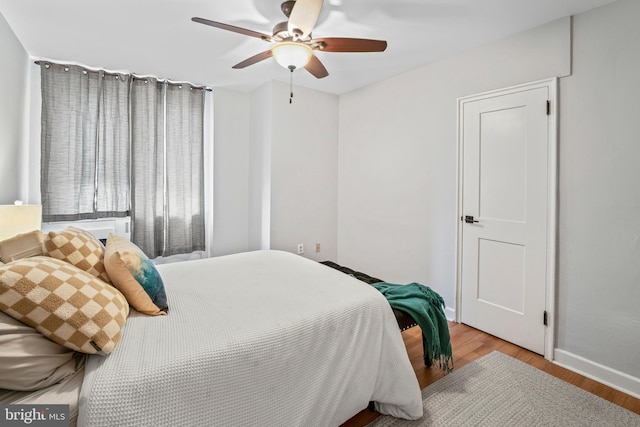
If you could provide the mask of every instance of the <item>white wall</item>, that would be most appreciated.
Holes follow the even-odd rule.
[[[482,48],[469,52],[342,96],[340,102],[338,262],[391,282],[404,283],[416,281],[428,285],[441,294],[449,307],[455,307],[456,237],[457,218],[456,149],[457,98],[489,90],[570,73],[570,22],[567,18]]]
[[[29,92],[27,102],[28,141],[25,148],[26,156],[21,166],[24,169],[22,173],[22,185],[25,190],[24,198],[31,204],[41,204],[40,183],[41,153],[41,111],[42,107],[40,66],[30,61],[29,68],[29,80],[28,78]]]
[[[266,83],[251,94],[250,118],[250,165],[249,176],[250,182],[249,205],[249,250],[270,249],[271,196],[271,157],[272,117],[271,104],[272,94],[271,83]]]
[[[289,104],[289,86],[278,82],[269,82],[253,92],[251,99],[251,148],[250,249],[268,248],[296,252],[298,242],[305,246],[305,257],[317,260],[335,260],[337,253],[337,206],[338,176],[337,169],[338,147],[338,96],[303,88],[295,87],[293,104]],[[315,243],[320,243],[321,252],[315,253]]]
[[[285,84],[274,81],[272,100],[273,125],[271,159],[271,248],[295,252],[299,243],[303,243],[305,250],[304,256],[316,260],[335,260],[337,255],[338,140],[338,96],[294,86],[293,104],[289,104],[289,87]],[[315,243],[320,243],[321,252],[315,253]]]
[[[249,243],[249,194],[250,98],[249,94],[234,91],[220,88],[213,91],[214,113],[214,234],[212,251],[214,256],[247,251]]]
[[[23,148],[26,144],[26,111],[27,105],[28,55],[2,15],[0,13],[0,52],[2,52],[2,61],[0,61],[0,116],[0,146],[1,150],[0,163],[0,204],[13,204],[14,200],[22,198],[23,192],[21,174],[19,166],[24,157]]]
[[[640,208],[640,109],[637,105],[640,93],[640,4],[637,0],[621,0],[600,9],[575,17],[573,29],[573,75],[560,81],[560,115],[559,186],[560,208],[559,216],[558,309],[557,347],[569,353],[640,378],[640,249],[640,222],[636,219]]]

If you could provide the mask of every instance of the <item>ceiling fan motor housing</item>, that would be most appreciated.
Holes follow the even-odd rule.
[[[295,4],[295,0],[287,0],[289,1],[284,1],[281,5],[281,10],[288,19],[292,11]]]
[[[288,25],[288,21],[284,21],[277,24],[273,27],[273,37],[278,38],[282,40],[288,40],[301,41],[305,42],[311,40],[311,34],[304,39],[301,39],[302,32],[296,29],[295,28],[293,32],[289,32]]]
[[[288,21],[284,21],[277,24],[273,27],[273,37],[277,37],[284,40],[285,39],[290,38],[293,36],[289,33],[288,28]]]

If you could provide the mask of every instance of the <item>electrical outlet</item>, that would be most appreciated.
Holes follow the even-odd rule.
[[[299,243],[297,246],[297,253],[301,255],[304,254],[304,245],[303,243]]]
[[[315,251],[316,253],[320,253],[321,251],[321,245],[320,243],[316,243],[315,246]]]

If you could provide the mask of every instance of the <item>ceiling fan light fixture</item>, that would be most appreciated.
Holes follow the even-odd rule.
[[[272,53],[277,62],[283,67],[291,70],[303,67],[309,62],[313,53],[311,48],[307,45],[302,43],[290,41],[284,41],[276,44],[272,49]]]

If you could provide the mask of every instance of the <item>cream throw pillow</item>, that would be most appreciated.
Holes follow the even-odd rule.
[[[105,266],[114,286],[123,293],[130,305],[140,312],[149,315],[165,315],[168,308],[163,282],[156,268],[152,263],[136,245],[116,235],[110,234],[108,237],[105,252]]]

